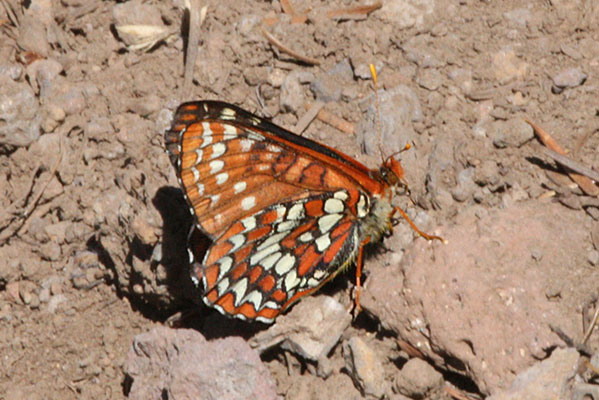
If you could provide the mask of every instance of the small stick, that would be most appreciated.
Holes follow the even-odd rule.
[[[358,19],[366,17],[370,13],[382,7],[382,3],[383,2],[379,1],[375,3],[370,5],[357,6],[345,8],[341,8],[328,11],[326,15],[330,19]]]
[[[291,49],[283,44],[271,34],[262,26],[262,31],[269,43],[278,48],[282,51],[303,62],[310,65],[320,65],[320,61],[310,57],[302,55]]]
[[[597,322],[597,320],[599,317],[599,307],[597,307],[593,318],[591,323],[586,332],[583,339],[582,344],[585,345],[593,331]]]
[[[318,112],[317,119],[345,133],[350,134],[355,134],[355,129],[354,124],[343,119],[323,109]]]
[[[312,104],[308,110],[298,121],[295,126],[293,130],[296,134],[300,135],[309,125],[317,116],[322,109],[325,105],[325,103],[321,101],[317,101]]]
[[[564,155],[562,155],[550,149],[546,148],[541,148],[544,154],[550,157],[557,162],[563,166],[571,170],[587,177],[599,183],[599,173],[585,166],[581,163],[575,161]]]
[[[551,135],[542,128],[526,118],[523,119],[534,128],[533,129],[543,144],[560,155],[565,155],[566,151],[553,139]],[[582,190],[587,194],[592,196],[596,196],[599,194],[599,190],[588,177],[573,172],[567,173],[573,181],[577,183]]]
[[[200,8],[200,0],[191,0],[189,11],[189,29],[185,61],[184,74],[184,79],[181,91],[181,98],[188,98],[190,95],[190,90],[193,78],[193,73],[198,51],[199,30],[206,13],[207,7]]]

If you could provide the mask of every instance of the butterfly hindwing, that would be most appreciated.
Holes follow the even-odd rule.
[[[234,224],[216,240],[208,250],[197,274],[201,275],[205,302],[227,314],[246,319],[255,319],[270,323],[282,311],[302,296],[311,293],[336,274],[357,250],[355,219],[344,201],[350,198],[343,190],[273,205]]]

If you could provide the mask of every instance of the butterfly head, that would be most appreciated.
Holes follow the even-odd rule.
[[[403,189],[407,191],[408,186],[404,176],[404,171],[402,166],[400,162],[392,156],[389,156],[383,163],[379,171],[379,172],[385,183],[387,183],[390,187]]]

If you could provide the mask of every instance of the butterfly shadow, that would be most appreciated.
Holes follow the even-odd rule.
[[[162,264],[167,274],[166,280],[169,296],[172,300],[169,307],[170,315],[166,320],[169,326],[191,328],[199,331],[208,339],[231,336],[240,336],[248,338],[260,330],[264,329],[269,326],[261,323],[250,323],[224,316],[214,309],[206,306],[203,302],[201,288],[195,286],[191,278],[191,269],[189,258],[188,247],[192,252],[195,260],[202,260],[212,241],[198,229],[191,230],[194,220],[181,190],[177,188],[165,186],[158,190],[152,202],[163,218],[162,255],[158,262]]]

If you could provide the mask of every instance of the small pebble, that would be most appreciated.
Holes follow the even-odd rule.
[[[570,88],[578,86],[583,84],[587,80],[587,75],[579,68],[571,68],[562,71],[557,74],[553,77],[553,86],[552,91],[554,94],[558,94],[562,92],[565,88]]]

